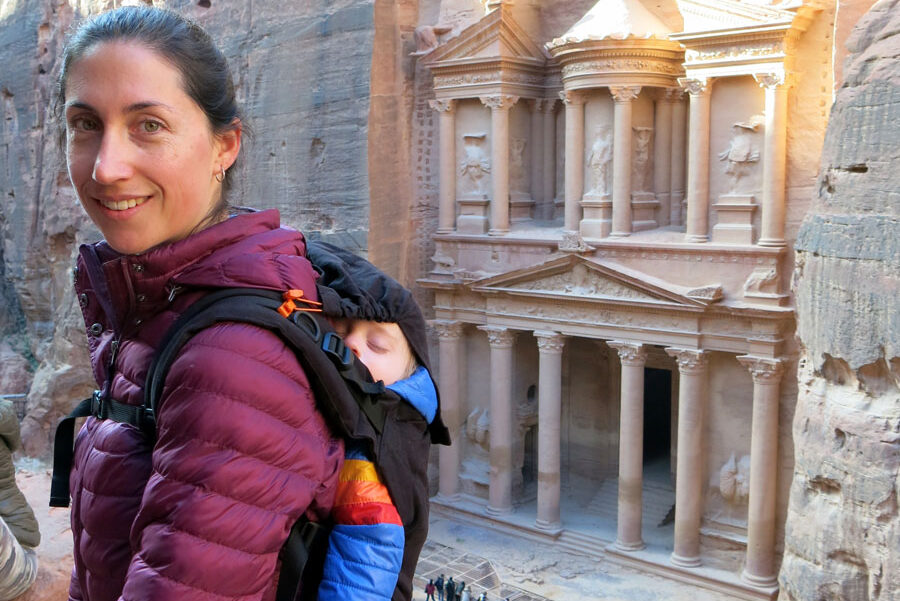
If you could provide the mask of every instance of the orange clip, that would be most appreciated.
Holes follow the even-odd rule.
[[[317,307],[321,307],[322,303],[303,298],[304,294],[303,289],[292,289],[283,293],[284,302],[277,310],[279,314],[286,318],[290,316],[294,311],[298,310],[314,312],[321,312],[320,308],[303,307],[299,307],[295,304],[298,302]]]

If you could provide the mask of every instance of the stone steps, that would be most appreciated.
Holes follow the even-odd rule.
[[[644,479],[643,486],[642,501],[643,523],[649,526],[657,526],[665,519],[675,502],[675,492],[671,485],[652,479]],[[586,508],[588,512],[616,522],[617,518],[618,490],[618,478],[606,478]]]

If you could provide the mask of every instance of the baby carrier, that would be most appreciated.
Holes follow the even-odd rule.
[[[272,331],[293,349],[308,378],[319,409],[335,435],[361,443],[369,453],[403,523],[405,540],[402,566],[393,599],[410,599],[415,567],[428,530],[428,490],[427,467],[430,444],[450,444],[449,433],[438,412],[430,425],[413,406],[372,378],[323,316],[398,323],[419,363],[429,369],[424,318],[408,291],[364,260],[344,250],[322,243],[309,243],[308,259],[320,274],[317,286],[321,302],[309,302],[300,291],[279,292],[248,288],[220,289],[205,296],[181,315],[164,337],[147,375],[142,406],[121,404],[98,391],[83,401],[57,426],[50,506],[69,505],[69,475],[73,457],[74,419],[91,415],[134,425],[153,437],[155,433],[155,414],[169,368],[184,345],[194,335],[217,322],[244,322]],[[300,518],[282,549],[277,601],[290,601],[301,591],[303,600],[315,598],[328,539],[329,525]]]

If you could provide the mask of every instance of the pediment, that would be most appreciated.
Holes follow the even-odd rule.
[[[678,7],[684,19],[684,33],[691,33],[752,27],[782,23],[791,24],[796,13],[785,9],[799,3],[765,4],[748,0],[677,0]]]
[[[469,62],[478,63],[490,59],[508,59],[539,65],[543,65],[549,57],[542,47],[535,43],[514,19],[510,11],[501,6],[464,30],[459,35],[438,47],[425,56],[427,63],[431,68],[447,64],[455,65]]]
[[[705,287],[699,296],[684,288],[606,260],[586,258],[578,255],[564,255],[535,266],[516,270],[475,281],[470,284],[472,290],[484,293],[502,293],[538,297],[563,298],[575,300],[612,301],[646,305],[692,308],[703,307],[722,298],[711,292],[716,286]]]

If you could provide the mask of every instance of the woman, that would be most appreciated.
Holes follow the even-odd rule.
[[[300,233],[280,227],[277,211],[247,212],[231,216],[224,197],[241,144],[242,126],[226,61],[202,29],[177,14],[160,9],[128,7],[100,15],[79,27],[64,53],[57,98],[64,119],[68,171],[79,200],[106,240],[81,247],[74,281],[85,318],[94,373],[106,404],[141,405],[145,375],[162,337],[175,318],[206,292],[221,287],[252,287],[278,290],[299,289],[315,300],[315,275],[304,255],[305,243]],[[172,367],[158,408],[156,442],[150,442],[136,427],[107,419],[89,418],[77,437],[71,483],[75,564],[69,598],[84,601],[208,599],[274,599],[280,550],[293,523],[303,514],[319,520],[330,511],[343,452],[342,443],[332,438],[315,407],[308,381],[294,355],[273,333],[247,325],[225,323],[203,330],[186,345]]]

